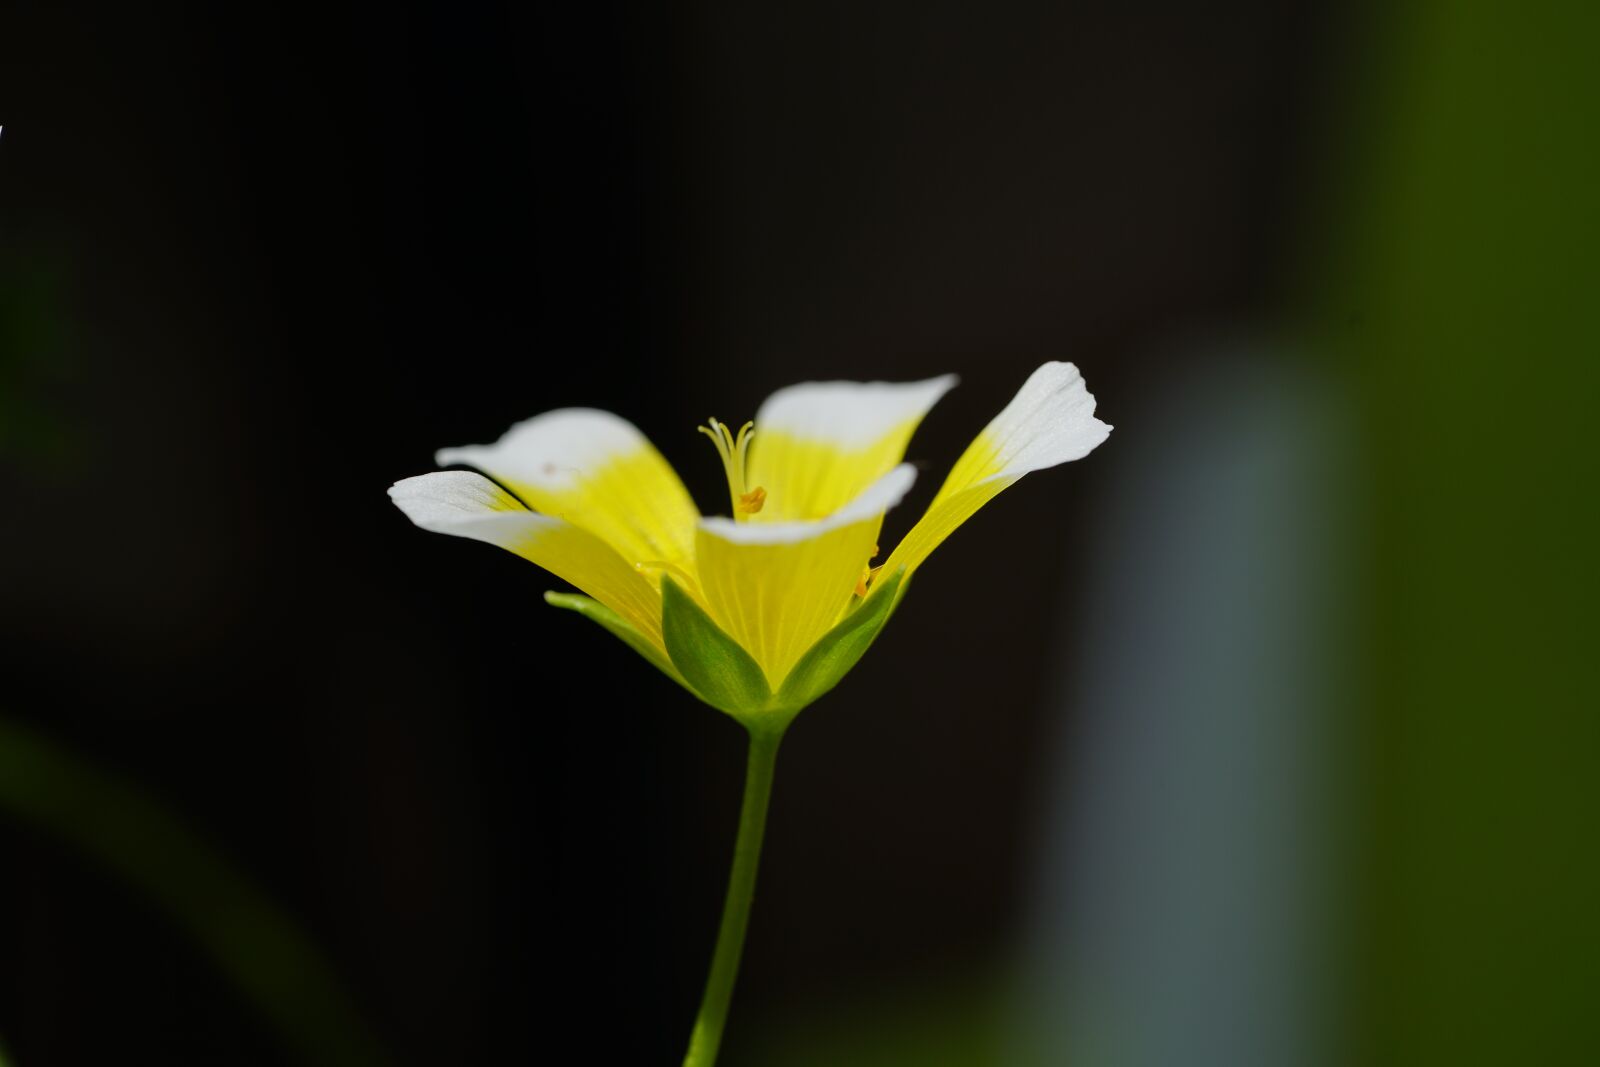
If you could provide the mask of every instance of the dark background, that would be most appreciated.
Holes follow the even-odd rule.
[[[611,408],[641,426],[715,511],[720,469],[693,426],[710,415],[740,423],[772,388],[802,379],[964,377],[912,443],[923,477],[888,529],[904,531],[965,443],[1043,360],[1075,360],[1118,434],[1090,460],[1028,479],[944,547],[877,648],[840,690],[805,715],[787,742],[726,1063],[760,1063],[760,1021],[991,967],[1016,940],[1051,743],[1075,727],[1046,700],[1092,622],[1070,608],[1087,575],[1085,519],[1115,492],[1112,451],[1161,415],[1153,402],[1197,373],[1188,339],[1278,327],[1310,309],[1345,343],[1375,315],[1311,251],[1340,229],[1341,177],[1411,53],[1456,55],[1451,20],[1383,20],[1333,4],[1204,5],[508,5],[10,5],[0,25],[0,430],[4,700],[7,721],[154,804],[230,874],[220,882],[144,841],[140,810],[68,776],[41,808],[18,786],[0,826],[0,1040],[17,1064],[376,1062],[677,1062],[700,991],[737,812],[743,737],[599,632],[539,600],[560,583],[507,554],[417,532],[384,498],[391,481],[430,469],[435,447],[491,440],[516,419],[567,404]],[[1351,931],[1383,930],[1411,885],[1388,864],[1407,839],[1381,816],[1430,742],[1389,745],[1380,709],[1414,707],[1384,671],[1419,623],[1381,598],[1367,610],[1400,628],[1368,676],[1387,694],[1350,705],[1376,784],[1352,810]],[[1352,962],[1351,1031],[1373,1059],[1442,1063],[1365,1005],[1378,976],[1416,979],[1378,948]],[[1404,402],[1362,358],[1326,363],[1384,403],[1360,456],[1426,435],[1428,388]],[[232,913],[237,890],[313,946],[279,971],[259,913]],[[1382,503],[1372,506],[1375,589],[1407,579]],[[1509,684],[1564,729],[1594,705]],[[1530,87],[1560,29],[1544,26],[1518,61]],[[1556,807],[1580,835],[1591,798],[1577,786]],[[1576,116],[1592,98],[1581,80],[1550,94]],[[191,873],[145,884],[127,871],[162,864]],[[1427,1015],[1471,1010],[1450,984]],[[1592,331],[1537,343],[1583,352]],[[1424,345],[1415,378],[1450,361]],[[551,1051],[575,1038],[591,1051],[567,1061]],[[1466,767],[1496,745],[1471,739]]]

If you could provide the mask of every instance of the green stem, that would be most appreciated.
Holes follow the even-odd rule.
[[[778,748],[784,733],[781,727],[774,730],[751,729],[746,776],[739,828],[719,932],[705,991],[684,1062],[684,1067],[711,1067],[716,1061],[738,970],[753,897]]]

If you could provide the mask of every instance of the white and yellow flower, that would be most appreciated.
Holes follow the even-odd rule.
[[[910,438],[927,411],[956,383],[952,375],[913,383],[805,383],[779,390],[760,407],[753,423],[736,433],[714,419],[702,429],[715,443],[728,475],[730,517],[702,517],[672,467],[636,428],[616,415],[592,409],[562,409],[518,423],[493,445],[443,449],[435,457],[441,465],[463,464],[484,472],[444,471],[401,480],[389,495],[418,526],[496,544],[538,564],[588,595],[547,593],[550,604],[579,611],[605,627],[706,702],[746,721],[793,714],[832,687],[859,658],[888,617],[910,577],[945,538],[993,497],[1028,473],[1082,457],[1106,439],[1111,428],[1094,417],[1095,402],[1073,364],[1053,362],[1040,367],[959,458],[929,508],[881,566],[873,567],[883,517],[911,488],[915,471],[901,461]]]

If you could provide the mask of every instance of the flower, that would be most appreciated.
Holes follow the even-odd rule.
[[[923,415],[956,383],[952,375],[911,383],[802,383],[775,392],[738,434],[714,419],[701,429],[716,445],[728,478],[731,517],[702,517],[672,467],[635,427],[616,415],[593,409],[554,410],[517,424],[493,445],[442,449],[435,458],[440,465],[465,464],[485,473],[441,471],[401,480],[389,490],[391,498],[419,527],[499,545],[537,564],[588,594],[546,594],[548,603],[580,612],[610,631],[699,698],[749,724],[765,719],[787,720],[838,682],[876,637],[913,575],[938,545],[988,501],[1028,473],[1080,458],[1104,441],[1111,428],[1094,417],[1095,401],[1072,363],[1043,364],[959,458],[925,514],[879,566],[872,566],[883,516],[905,496],[916,474],[901,458]]]

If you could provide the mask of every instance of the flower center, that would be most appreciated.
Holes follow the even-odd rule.
[[[728,482],[734,518],[741,520],[762,510],[768,495],[763,487],[746,488],[746,459],[750,441],[753,436],[753,423],[747,422],[735,435],[728,426],[712,417],[705,426],[696,427],[699,432],[708,436],[716,447],[723,463]]]

